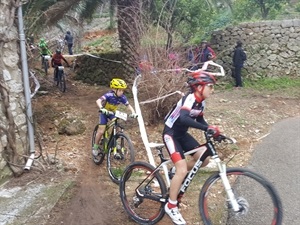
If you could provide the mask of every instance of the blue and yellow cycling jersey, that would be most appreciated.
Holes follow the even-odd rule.
[[[113,92],[115,91],[111,91],[109,92],[108,92],[102,96],[100,98],[103,103],[102,102],[103,107],[109,111],[115,112],[120,104],[124,104],[125,106],[129,105],[129,103],[125,95],[124,94],[119,97]]]

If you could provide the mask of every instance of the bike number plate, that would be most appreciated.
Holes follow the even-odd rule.
[[[45,55],[44,58],[48,60],[49,58],[50,60],[50,56],[49,55]]]
[[[58,70],[62,71],[64,68],[64,66],[58,66]]]
[[[123,112],[116,110],[115,115],[116,117],[121,119],[125,121],[127,120],[127,114]]]

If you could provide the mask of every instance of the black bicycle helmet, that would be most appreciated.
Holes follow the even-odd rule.
[[[61,50],[59,49],[57,49],[56,52],[57,54],[61,54]]]

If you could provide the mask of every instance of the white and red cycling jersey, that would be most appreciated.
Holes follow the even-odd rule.
[[[163,140],[173,162],[175,163],[180,160],[185,158],[184,153],[193,149],[200,145],[196,139],[194,138],[187,132],[189,127],[200,129],[206,131],[208,127],[208,123],[204,120],[203,113],[205,106],[205,101],[197,98],[194,93],[190,93],[179,100],[175,107],[171,110],[165,118],[165,125],[163,133]]]

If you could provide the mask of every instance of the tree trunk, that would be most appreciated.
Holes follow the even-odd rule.
[[[139,58],[137,49],[139,48],[140,40],[140,28],[141,14],[140,9],[141,11],[141,5],[140,0],[117,0],[118,12],[117,11],[119,39],[121,46],[121,50],[123,57],[123,64],[125,68],[125,76],[132,79],[135,73],[135,69],[138,65]]]

